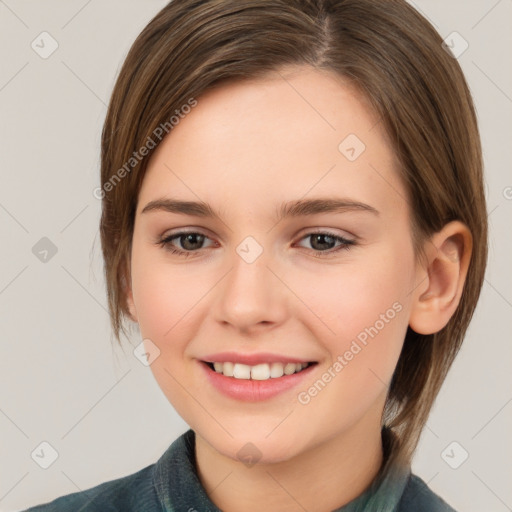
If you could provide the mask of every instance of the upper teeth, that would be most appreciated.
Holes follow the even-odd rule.
[[[278,378],[284,375],[290,375],[300,371],[308,365],[308,363],[288,363],[284,364],[279,362],[258,364],[253,366],[238,363],[226,362],[213,362],[215,372],[221,373],[225,376],[241,379],[266,380],[270,378]]]

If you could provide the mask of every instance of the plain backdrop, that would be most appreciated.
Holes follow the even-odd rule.
[[[149,370],[131,353],[139,338],[122,350],[111,345],[98,230],[101,203],[92,195],[99,182],[100,133],[113,83],[128,49],[147,22],[167,3],[163,0],[0,0],[0,159],[0,239],[1,255],[0,278],[0,511],[16,511],[132,473],[156,461],[174,439],[188,428],[165,398]],[[480,302],[463,346],[431,414],[413,464],[413,470],[460,512],[504,512],[512,509],[512,438],[512,346],[511,339],[512,295],[511,248],[512,192],[511,156],[512,138],[512,75],[509,58],[512,45],[512,0],[418,0],[412,2],[462,54],[458,57],[475,98],[484,148],[490,229],[490,250],[488,268]],[[46,463],[36,454],[45,453]]]

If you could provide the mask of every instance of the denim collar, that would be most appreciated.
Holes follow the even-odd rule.
[[[154,466],[153,477],[155,487],[163,508],[167,512],[222,512],[219,508],[215,506],[208,496],[198,477],[195,460],[195,434],[191,429],[174,441]],[[384,476],[379,474],[365,491],[355,499],[332,512],[397,512],[402,495],[410,477],[411,472],[409,467],[395,465],[390,467]],[[388,458],[396,439],[389,429],[383,428],[382,433],[384,460]]]

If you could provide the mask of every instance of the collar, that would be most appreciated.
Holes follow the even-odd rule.
[[[213,512],[222,512],[219,508],[215,506],[208,496],[198,477],[195,459],[195,433],[190,429],[174,441],[154,466],[153,479],[157,494],[165,512],[185,512],[190,511]],[[380,472],[367,489],[360,496],[332,512],[361,512],[365,511],[380,512],[396,512],[402,495],[411,475],[410,467],[391,463],[383,475],[384,463]],[[386,463],[397,440],[393,433],[387,428],[382,428],[382,434],[384,457]]]

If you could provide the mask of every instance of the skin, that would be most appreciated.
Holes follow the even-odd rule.
[[[387,391],[408,326],[423,334],[439,331],[448,322],[460,299],[471,252],[471,234],[462,223],[452,222],[425,243],[426,262],[417,261],[412,248],[408,196],[399,176],[397,161],[376,116],[360,94],[336,75],[306,67],[287,69],[261,80],[225,85],[200,97],[197,105],[165,138],[152,157],[138,199],[132,247],[127,300],[132,319],[139,324],[142,337],[158,347],[160,354],[150,367],[165,396],[196,433],[196,458],[200,479],[213,502],[224,511],[261,511],[262,499],[269,510],[291,511],[302,510],[330,511],[347,503],[363,492],[374,478],[382,462],[381,417]],[[208,383],[198,361],[208,354],[226,351],[245,353],[272,352],[319,363],[302,386],[261,403],[240,402],[222,395]],[[324,213],[275,221],[275,213],[281,202],[316,197],[347,198],[373,206],[380,214],[363,211]],[[314,384],[350,346],[357,335],[376,322],[396,302],[402,308],[326,386],[305,405],[296,396]],[[222,220],[158,211],[141,213],[147,202],[165,197],[208,202]],[[178,231],[199,232],[207,237],[188,258],[171,253],[156,242]],[[307,234],[319,230],[354,240],[358,243],[336,253],[337,243],[321,247]],[[367,148],[354,162],[349,161],[337,147],[350,134],[356,134]],[[249,265],[235,250],[247,236],[252,236],[264,251]],[[248,467],[237,458],[237,452],[250,441],[262,455],[257,465]],[[183,239],[175,238],[171,245],[184,251]]]

